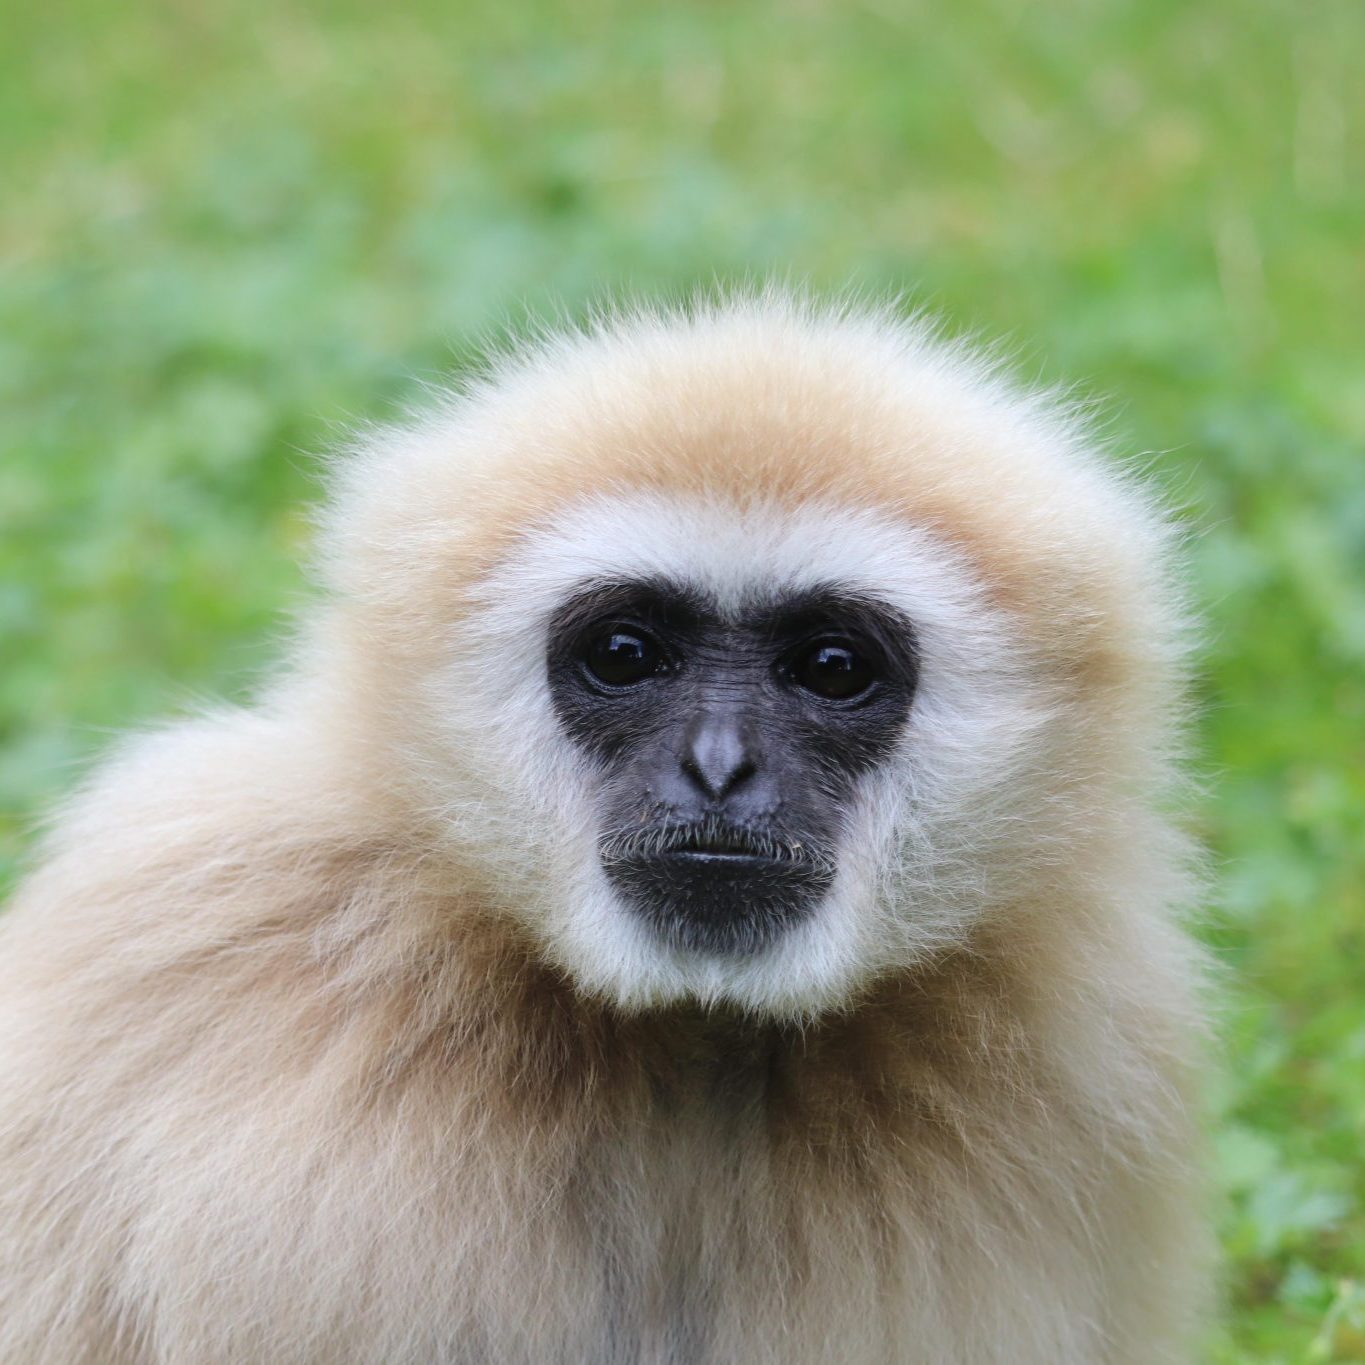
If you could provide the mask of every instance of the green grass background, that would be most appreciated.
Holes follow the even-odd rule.
[[[774,272],[825,287],[902,288],[961,328],[1005,340],[1025,374],[1107,397],[1115,446],[1145,453],[1192,530],[1191,575],[1208,620],[1200,735],[1208,795],[1196,814],[1220,881],[1206,936],[1229,969],[1225,1072],[1214,1097],[1228,1308],[1211,1361],[1365,1361],[1365,221],[1365,11],[1358,0],[962,0],[958,3],[440,3],[68,0],[7,10],[0,48],[0,889],[16,875],[38,814],[117,728],[174,710],[207,691],[243,696],[304,583],[297,565],[320,452],[357,419],[388,415],[510,319],[633,289],[647,294]]]

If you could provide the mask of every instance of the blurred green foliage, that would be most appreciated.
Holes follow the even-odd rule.
[[[7,12],[0,70],[0,887],[12,880],[39,813],[114,729],[181,707],[201,690],[243,695],[303,582],[297,565],[321,452],[355,419],[387,416],[525,311],[579,310],[591,297],[777,274],[827,287],[908,288],[912,300],[1013,347],[1023,373],[1109,396],[1113,445],[1146,453],[1191,528],[1191,577],[1208,622],[1200,733],[1208,793],[1199,815],[1221,888],[1206,935],[1228,970],[1227,1066],[1215,1100],[1229,1312],[1209,1355],[1215,1361],[1365,1361],[1365,165],[1365,12],[1357,0],[1008,0],[638,4],[266,3],[67,2]]]

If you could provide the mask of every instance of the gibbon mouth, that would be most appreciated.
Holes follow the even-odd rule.
[[[666,941],[692,950],[731,955],[755,951],[810,912],[831,880],[828,867],[801,844],[737,826],[707,825],[635,833],[624,845],[618,844],[603,861],[609,878],[635,909]]]
[[[770,864],[800,861],[801,848],[768,835],[750,831],[740,827],[706,825],[667,833],[657,844],[655,852],[660,856],[685,862],[760,866]]]
[[[668,850],[659,856],[681,864],[693,864],[699,866],[731,867],[737,870],[744,869],[756,870],[764,866],[780,864],[783,860],[759,855],[725,850],[695,849],[684,849]]]
[[[731,867],[736,870],[755,869],[784,861],[776,841],[760,842],[742,831],[703,830],[688,832],[669,842],[659,850],[660,856],[674,862],[699,866]]]

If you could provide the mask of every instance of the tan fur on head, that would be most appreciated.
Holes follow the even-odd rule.
[[[1200,1038],[1196,955],[1177,925],[1188,856],[1157,807],[1170,782],[1179,694],[1179,617],[1166,574],[1167,530],[1141,490],[1096,455],[1073,420],[910,323],[762,295],[671,313],[627,315],[520,350],[419,421],[365,438],[341,467],[322,535],[328,592],[286,676],[254,710],[213,715],[130,744],[72,805],[0,929],[0,1360],[24,1362],[735,1362],[1143,1364],[1189,1360],[1206,1286],[1206,1239],[1190,1104]],[[593,776],[558,729],[545,692],[545,628],[556,603],[586,578],[677,573],[723,603],[764,585],[837,582],[879,595],[917,623],[923,678],[893,764],[861,789],[829,894],[799,931],[743,960],[685,953],[654,941],[610,892],[594,855]]]

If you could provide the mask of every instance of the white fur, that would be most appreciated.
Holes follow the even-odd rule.
[[[952,942],[1002,891],[983,884],[981,870],[1003,863],[987,846],[1008,833],[1004,807],[1027,785],[1018,769],[1048,711],[1047,693],[1025,671],[1025,652],[958,556],[925,533],[874,511],[816,504],[789,513],[770,503],[742,508],[711,499],[617,493],[583,500],[534,531],[473,592],[477,607],[453,632],[438,671],[423,680],[427,740],[441,756],[442,789],[459,841],[477,840],[485,863],[500,866],[516,890],[509,898],[573,979],[627,1007],[641,1008],[689,998],[805,1018],[847,1000],[866,980]],[[897,761],[861,787],[833,887],[816,914],[759,953],[744,957],[691,952],[664,944],[609,888],[596,852],[596,776],[561,731],[550,704],[545,665],[548,625],[556,608],[590,583],[661,579],[692,587],[723,613],[740,611],[745,601],[823,586],[880,599],[914,622],[922,672]]]

